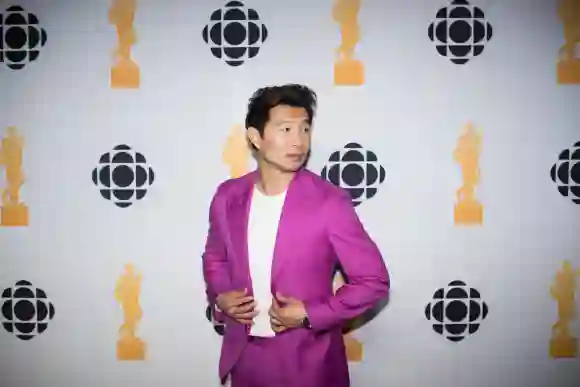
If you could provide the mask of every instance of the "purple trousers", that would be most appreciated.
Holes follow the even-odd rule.
[[[290,371],[284,358],[285,352],[280,350],[280,344],[276,337],[271,338],[251,337],[249,341],[231,372],[231,387],[293,387],[296,385],[288,378],[295,378],[294,372]]]

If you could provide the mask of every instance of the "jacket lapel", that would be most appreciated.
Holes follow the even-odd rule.
[[[304,219],[300,214],[303,202],[303,193],[301,189],[304,174],[303,170],[299,170],[289,185],[278,226],[277,234],[273,256],[271,277],[272,279],[272,294],[275,295],[277,279],[283,271],[285,264],[292,259],[291,253],[293,249],[292,246],[293,240],[291,237],[301,225],[300,220]]]
[[[249,268],[248,247],[248,224],[249,214],[256,172],[252,172],[243,183],[240,191],[233,197],[229,200],[227,214],[230,240],[235,257],[237,270],[233,273],[233,281],[241,283],[240,286],[248,286],[248,291],[252,293],[252,286]]]

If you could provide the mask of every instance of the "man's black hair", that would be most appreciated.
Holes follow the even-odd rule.
[[[245,122],[246,129],[253,127],[258,131],[262,138],[264,133],[264,128],[269,119],[270,110],[279,105],[303,108],[307,111],[309,123],[311,125],[314,118],[317,105],[317,96],[315,92],[307,86],[298,84],[283,84],[285,85],[263,87],[254,92],[249,101],[247,111]]]

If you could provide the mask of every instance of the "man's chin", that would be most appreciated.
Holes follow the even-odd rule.
[[[289,165],[284,166],[280,168],[283,172],[289,173],[293,173],[296,172],[302,168],[304,164],[302,163],[299,164]]]
[[[298,161],[294,162],[286,162],[282,163],[274,162],[270,162],[270,164],[280,171],[284,173],[294,173],[301,169],[305,164],[305,161]]]

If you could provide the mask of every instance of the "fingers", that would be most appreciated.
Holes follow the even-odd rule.
[[[268,313],[270,317],[270,324],[274,332],[278,333],[286,330],[288,327],[284,324],[283,319],[279,312],[280,312],[280,309],[276,307],[273,302],[273,304],[271,308],[270,308]]]
[[[283,326],[284,324],[279,320],[275,318],[271,318],[270,321],[271,325],[276,326]]]
[[[247,323],[253,323],[254,321],[255,315],[253,314],[246,314],[242,315],[237,315],[236,314],[235,319],[239,321],[242,320],[247,321]]]
[[[253,323],[253,319],[257,316],[258,312],[256,309],[257,304],[254,300],[240,305],[232,307],[228,312],[230,316],[239,322],[245,325],[250,325]]]
[[[274,319],[280,320],[280,309],[278,308],[274,305],[272,305],[272,306],[268,311],[268,315],[272,318],[276,318]]]
[[[245,297],[234,298],[228,303],[230,307],[238,306],[244,304],[249,303],[247,302],[253,301],[253,297],[249,296],[245,296]]]
[[[216,300],[219,308],[225,311],[231,308],[231,307],[240,305],[248,302],[253,300],[253,297],[247,295],[247,289],[238,290],[232,291],[218,295],[217,300]]]
[[[252,319],[258,315],[258,312],[254,310],[254,311],[245,312],[237,313],[233,313],[232,316],[236,319]]]
[[[227,310],[228,314],[235,316],[243,314],[254,311],[256,307],[257,303],[254,301],[250,302],[246,302],[246,303],[231,307]]]
[[[270,324],[273,331],[277,333],[283,332],[284,331],[288,329],[282,322],[275,318],[271,318],[270,320]]]

